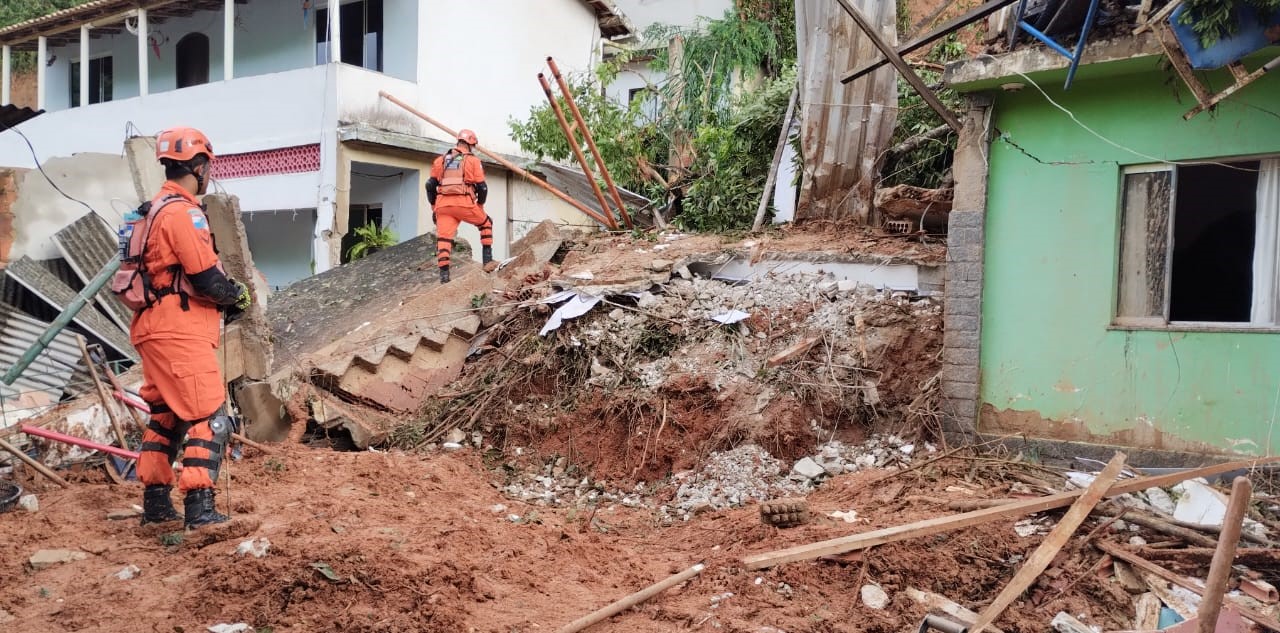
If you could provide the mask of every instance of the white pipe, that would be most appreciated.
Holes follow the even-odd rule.
[[[137,14],[138,61],[139,95],[146,97],[149,93],[149,39],[148,14],[146,8],[139,8]]]
[[[330,47],[330,57],[329,61],[332,63],[341,63],[341,47],[340,14],[340,0],[330,0],[328,8]]]
[[[80,90],[80,101],[78,105],[82,107],[90,104],[89,89],[90,83],[89,79],[90,71],[89,27],[83,24],[80,28],[80,62],[79,60],[80,72],[79,82]]]
[[[11,47],[5,44],[0,55],[0,105],[9,105],[11,102]]]
[[[234,75],[234,50],[235,0],[225,0],[224,9],[224,80],[229,81],[233,79]]]
[[[48,55],[47,37],[41,35],[38,39],[37,50],[37,110],[44,110],[46,107],[46,88],[47,90],[46,70]]]

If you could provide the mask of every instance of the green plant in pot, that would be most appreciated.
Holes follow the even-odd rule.
[[[396,244],[398,240],[396,234],[388,228],[381,227],[370,221],[366,225],[355,228],[353,232],[357,240],[355,244],[350,247],[347,253],[349,260],[354,261]]]

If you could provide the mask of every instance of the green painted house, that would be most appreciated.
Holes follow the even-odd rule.
[[[991,436],[1022,432],[1028,437],[1168,451],[1262,455],[1280,452],[1280,112],[1280,71],[1263,76],[1207,112],[1183,118],[1198,102],[1170,64],[1156,36],[1149,34],[1090,44],[1072,87],[1063,91],[1067,61],[1038,47],[952,64],[945,73],[948,84],[970,97],[954,168],[958,186],[950,224],[943,385],[946,414],[960,428]],[[1200,75],[1207,87],[1219,90],[1233,83],[1229,73],[1217,71]],[[1244,60],[1251,71],[1280,54],[1274,45]]]

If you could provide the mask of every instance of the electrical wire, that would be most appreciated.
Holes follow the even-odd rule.
[[[1023,72],[1013,70],[1012,73],[1021,77],[1031,85],[1053,106],[1067,115],[1072,122],[1100,140],[1117,149],[1128,152],[1136,156],[1158,163],[1177,166],[1213,165],[1244,172],[1256,173],[1260,170],[1244,168],[1226,163],[1211,161],[1173,161],[1153,156],[1121,144],[1098,132],[1083,122],[1070,110],[1056,101],[1044,90],[1042,86]],[[989,54],[983,54],[976,58],[986,58],[996,62],[997,58]],[[1001,131],[1001,139],[1006,138],[1007,134]]]
[[[38,171],[48,182],[55,190],[65,198],[82,206],[92,213],[97,214],[97,212],[88,204],[66,193],[45,171],[42,165],[35,148],[27,136],[17,128],[0,121],[0,127],[14,132],[20,136],[28,148]]]

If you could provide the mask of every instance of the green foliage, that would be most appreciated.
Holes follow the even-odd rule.
[[[682,228],[699,231],[721,232],[750,227],[755,215],[771,163],[789,96],[796,81],[794,68],[789,68],[779,77],[769,82],[764,89],[745,95],[725,118],[710,121],[698,127],[693,143],[696,158],[690,170],[698,175],[684,200],[684,212],[676,221]]]
[[[389,229],[381,227],[372,222],[353,230],[358,241],[347,251],[348,258],[352,261],[359,259],[379,250],[395,245],[398,239],[395,233]]]
[[[933,189],[942,185],[945,173],[952,163],[956,140],[954,133],[948,131],[942,137],[925,143],[914,150],[888,159],[882,171],[884,175],[881,186],[907,184]],[[898,78],[899,104],[898,120],[890,145],[895,146],[910,138],[943,125],[943,121],[910,85]],[[927,62],[943,64],[965,57],[967,49],[954,32],[935,45],[926,56]],[[941,101],[954,112],[962,109],[962,98],[948,87],[935,91]],[[917,72],[928,86],[940,85],[940,73],[918,67]]]
[[[1280,9],[1280,0],[1183,0],[1185,10],[1180,18],[1180,23],[1192,25],[1192,29],[1197,35],[1202,46],[1206,48],[1213,46],[1223,37],[1234,35],[1240,28],[1239,20],[1235,12],[1238,7],[1247,7],[1254,9],[1264,21]]]
[[[619,185],[655,200],[661,206],[681,199],[681,210],[674,222],[687,230],[722,231],[749,227],[761,195],[789,94],[795,82],[794,60],[796,56],[794,0],[740,0],[720,19],[704,21],[689,29],[658,24],[646,31],[644,39],[656,48],[621,53],[600,66],[593,75],[570,77],[571,90],[607,166]],[[526,152],[561,161],[570,160],[572,152],[550,106],[533,107],[525,121],[510,120],[513,137]],[[650,99],[637,98],[625,107],[606,98],[604,87],[645,57],[650,68],[667,76],[660,84],[647,86]]]
[[[7,0],[0,3],[0,28],[37,18],[52,12],[73,7],[84,3],[90,0]],[[34,69],[35,57],[33,53],[14,53],[13,60],[13,71],[19,73]]]

